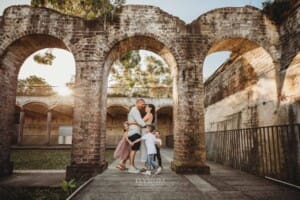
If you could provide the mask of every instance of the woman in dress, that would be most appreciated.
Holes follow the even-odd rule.
[[[144,115],[143,119],[146,124],[153,124],[155,121],[155,106],[152,104],[147,104],[145,108],[145,113],[146,111],[145,117]],[[145,145],[144,141],[141,141],[140,151],[141,157],[141,162],[142,162],[146,163],[147,157],[146,145]],[[146,128],[143,128],[142,131],[142,136],[146,134]]]

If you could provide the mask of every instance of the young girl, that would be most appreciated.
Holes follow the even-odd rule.
[[[127,121],[123,123],[124,128],[124,132],[123,137],[119,143],[118,144],[116,149],[114,153],[114,158],[120,160],[119,164],[116,166],[121,170],[125,170],[126,168],[126,161],[128,160],[131,147],[129,143],[128,136],[128,130],[129,124]]]

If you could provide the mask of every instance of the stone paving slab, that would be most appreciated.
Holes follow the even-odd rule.
[[[210,162],[207,163],[211,168],[211,175],[179,175],[170,170],[170,162],[172,159],[172,150],[163,148],[162,152],[164,169],[160,175],[150,177],[140,174],[130,174],[125,171],[121,171],[115,168],[116,162],[109,166],[108,170],[101,174],[95,177],[93,181],[76,195],[72,200],[116,200],[120,199],[139,200],[173,200],[177,199],[188,200],[297,200],[300,195],[300,191],[283,186],[265,179],[260,178],[244,172]],[[141,168],[142,164],[137,162],[137,166]],[[138,162],[138,154],[137,159]]]
[[[0,188],[1,186],[14,187],[41,187],[56,186],[60,184],[65,178],[65,174],[66,173],[63,172],[59,173],[47,173],[49,174],[43,173],[29,173],[13,174],[13,175],[3,179],[0,182]]]

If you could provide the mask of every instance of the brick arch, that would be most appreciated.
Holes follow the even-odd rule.
[[[118,107],[126,111],[127,112],[129,112],[129,107],[125,105],[117,104],[110,104],[112,105],[107,105],[107,110],[109,110],[109,109],[114,107]]]
[[[251,6],[247,6],[245,7],[240,7],[232,8],[234,7],[219,8],[208,12],[202,15],[197,19],[191,23],[191,27],[195,30],[200,33],[201,37],[205,38],[208,42],[207,47],[204,47],[204,55],[208,52],[214,44],[225,39],[236,38],[240,38],[248,40],[253,42],[264,48],[270,54],[273,59],[278,60],[280,55],[278,50],[279,33],[277,28],[274,23],[263,14],[261,10]]]
[[[206,55],[207,56],[213,53],[220,51],[228,51],[232,52],[231,57],[236,58],[241,55],[254,69],[257,73],[262,73],[262,71],[265,71],[270,70],[275,68],[275,61],[270,53],[264,48],[254,41],[249,40],[244,38],[235,37],[231,37],[229,38],[225,37],[208,46],[209,48]],[[258,59],[262,63],[258,64]],[[256,62],[252,61],[256,60]]]
[[[105,47],[104,51],[105,53],[104,58],[105,56],[104,72],[105,74],[109,73],[112,63],[127,52],[131,50],[139,50],[141,49],[151,51],[157,54],[163,58],[167,64],[171,67],[171,71],[177,71],[177,64],[180,59],[183,55],[183,52],[181,48],[173,44],[172,43],[172,38],[165,38],[152,33],[146,32],[137,32],[139,33],[125,34],[118,37],[111,36],[112,41],[108,43]],[[120,51],[117,54],[113,51]]]

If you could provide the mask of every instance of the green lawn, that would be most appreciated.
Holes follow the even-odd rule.
[[[71,151],[69,150],[13,150],[11,154],[11,159],[14,163],[14,169],[18,170],[39,169],[66,169],[66,166],[70,164]],[[113,150],[107,150],[105,153],[105,157],[109,164],[113,162],[114,158],[113,157]]]

